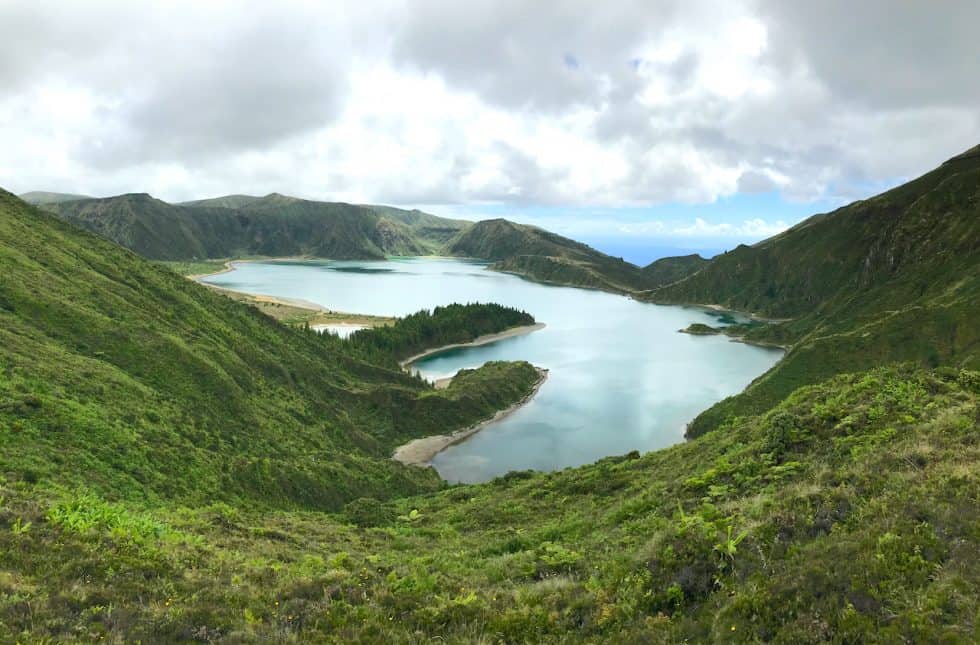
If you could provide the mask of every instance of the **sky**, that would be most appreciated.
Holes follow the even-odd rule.
[[[505,217],[551,229],[639,263],[683,249],[708,254],[768,237],[805,218],[898,185],[980,142],[980,1],[885,0],[794,2],[782,0],[492,1],[171,2],[2,0],[0,12],[0,186],[17,193],[44,190],[102,196],[142,191],[171,202],[235,193],[263,195],[273,191],[318,200],[392,204],[465,219]]]

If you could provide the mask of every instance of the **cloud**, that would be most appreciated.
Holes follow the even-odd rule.
[[[675,228],[670,232],[675,235],[684,236],[717,237],[734,237],[760,239],[777,234],[787,229],[789,225],[782,221],[777,221],[771,223],[759,218],[744,221],[740,224],[722,223],[710,223],[701,218],[696,218],[692,224]]]
[[[391,59],[401,66],[439,75],[451,85],[475,93],[488,103],[510,109],[563,113],[570,108],[600,106],[607,86],[634,73],[629,61],[637,55],[637,46],[661,31],[671,22],[680,3],[670,0],[626,0],[610,3],[596,3],[579,0],[557,3],[529,3],[518,0],[475,0],[463,3],[450,0],[421,0],[414,3],[394,36]]]
[[[925,170],[980,140],[980,84],[975,83],[977,4],[965,0],[932,5],[871,0],[864,3],[689,0],[529,3],[512,0],[320,3],[291,0],[276,5],[231,2],[143,4],[97,0],[90,2],[3,3],[0,16],[0,183],[16,190],[49,189],[102,194],[144,190],[175,200],[232,192],[285,192],[315,198],[414,204],[502,204],[514,209],[537,205],[630,207],[657,204],[712,204],[736,194],[780,193],[787,202],[848,201]],[[779,213],[759,213],[763,223],[720,215],[666,228],[662,234],[743,236],[776,229]]]
[[[776,182],[766,173],[753,170],[749,170],[744,172],[739,176],[737,186],[737,192],[744,193],[762,193],[769,192],[777,188]]]
[[[967,80],[977,73],[978,55],[975,27],[980,23],[980,4],[969,1],[945,2],[941,5],[925,2],[894,2],[890,0],[864,0],[858,3],[842,0],[828,0],[818,3],[802,3],[762,0],[759,9],[768,18],[770,46],[768,57],[774,65],[790,70],[802,68],[819,80],[837,100],[875,109],[921,109],[924,105],[952,107],[980,106],[980,84]]]
[[[202,161],[271,145],[329,124],[341,109],[346,91],[345,38],[334,29],[307,21],[308,12],[299,5],[284,13],[260,5],[244,6],[240,13],[220,4],[188,4],[167,9],[165,5],[139,7],[118,3],[97,2],[83,6],[70,2],[56,10],[50,2],[1,8],[0,77],[8,81],[7,98],[34,97],[53,90],[83,95],[79,110],[89,117],[72,135],[73,154],[80,162],[105,171],[140,163],[176,162],[186,167],[199,166]]]

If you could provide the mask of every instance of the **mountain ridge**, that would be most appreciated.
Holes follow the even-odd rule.
[[[980,158],[973,148],[915,179],[877,195],[810,218],[788,230],[752,246],[742,245],[713,259],[696,273],[643,294],[641,298],[654,302],[676,304],[708,303],[787,321],[740,331],[746,339],[792,346],[786,357],[743,392],[705,411],[688,427],[691,435],[703,433],[729,417],[765,409],[797,388],[843,372],[865,369],[890,361],[911,361],[928,366],[944,364],[976,368],[980,359],[980,337],[975,320],[980,294]]]
[[[111,197],[47,202],[38,205],[72,223],[103,236],[152,260],[178,261],[244,257],[311,257],[331,259],[379,259],[400,255],[446,255],[490,261],[491,269],[514,273],[533,280],[627,294],[660,286],[697,270],[704,262],[701,258],[664,259],[643,268],[605,254],[585,244],[536,227],[500,218],[475,222],[443,218],[414,209],[408,210],[388,206],[322,202],[273,193],[261,197],[239,194],[172,204],[143,193],[132,193]]]
[[[388,255],[426,255],[438,250],[447,238],[464,225],[460,222],[396,208],[310,201],[273,193],[264,197],[230,196],[184,204],[170,204],[144,193],[132,193],[115,197],[46,203],[41,206],[65,220],[99,234],[150,259],[171,261],[254,256],[310,256],[337,259],[382,259]]]

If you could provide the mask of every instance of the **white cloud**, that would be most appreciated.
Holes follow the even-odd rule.
[[[789,225],[783,221],[769,222],[759,218],[744,221],[739,224],[723,223],[710,223],[701,218],[695,218],[694,222],[688,225],[676,227],[671,231],[672,234],[681,236],[732,237],[760,239],[774,235],[788,229]]]
[[[361,3],[284,2],[273,10],[260,3],[172,3],[136,6],[121,1],[8,3],[0,7],[0,183],[17,191],[40,189],[106,194],[143,190],[174,200],[234,192],[283,192],[316,198],[415,204],[597,205],[615,207],[663,203],[708,204],[733,194],[779,191],[789,200],[850,199],[894,179],[922,172],[980,139],[980,85],[974,83],[976,3],[947,3],[943,11],[834,2],[802,7],[759,0],[725,3],[676,0],[536,3],[494,0]],[[745,236],[777,231],[782,222],[728,219],[664,224],[663,235]],[[958,16],[952,28],[934,14]]]

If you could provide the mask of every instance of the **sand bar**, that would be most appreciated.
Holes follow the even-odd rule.
[[[503,419],[520,408],[533,398],[547,378],[548,370],[536,367],[539,377],[529,394],[513,405],[496,413],[491,417],[472,426],[449,435],[436,435],[413,440],[397,448],[394,453],[392,458],[400,463],[422,467],[427,467],[432,459],[440,452],[452,445],[462,442],[487,427]]]
[[[546,325],[543,323],[535,323],[537,324],[511,328],[498,333],[480,336],[470,342],[453,344],[430,349],[410,357],[400,362],[401,367],[405,367],[416,361],[428,356],[452,349],[466,347],[471,347],[483,345],[491,343],[507,338],[522,335],[543,329]]]

